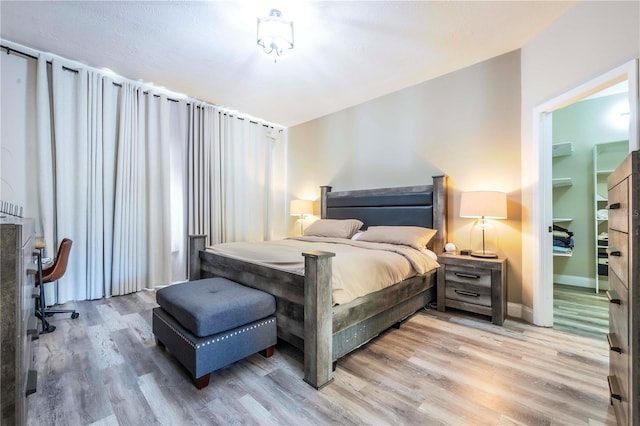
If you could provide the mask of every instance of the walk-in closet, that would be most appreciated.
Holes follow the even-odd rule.
[[[553,112],[552,120],[553,246],[554,292],[554,326],[581,334],[605,334],[608,329],[608,306],[604,291],[608,289],[607,228],[607,200],[606,181],[609,174],[628,155],[628,129],[629,111],[626,82],[612,87]]]

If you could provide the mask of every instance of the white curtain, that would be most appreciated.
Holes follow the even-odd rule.
[[[206,106],[193,106],[190,112],[189,129],[189,233],[206,235],[208,245],[232,241],[260,241],[285,237],[285,221],[286,139],[281,131],[257,122]]]
[[[37,77],[38,178],[42,228],[44,232],[48,256],[55,256],[58,244],[64,238],[73,239],[73,246],[66,273],[57,285],[57,295],[49,285],[46,294],[48,304],[122,294],[182,280],[186,278],[185,226],[172,224],[172,213],[185,210],[171,207],[172,195],[178,204],[184,205],[184,185],[171,185],[172,174],[179,179],[184,173],[184,158],[178,157],[172,165],[170,152],[185,151],[187,138],[184,129],[185,104],[170,105],[166,97],[143,93],[142,89],[128,82],[116,87],[112,80],[92,71],[80,69],[76,72],[65,70],[62,63],[54,57],[49,74],[45,56],[39,59]],[[177,215],[180,223],[184,224],[184,215]]]
[[[47,249],[46,254],[50,253],[54,243],[54,228],[55,224],[54,215],[54,185],[52,139],[51,124],[50,91],[47,67],[47,57],[41,55],[37,63],[36,86],[36,125],[37,139],[36,166],[35,171],[38,175],[39,221]]]
[[[207,234],[209,244],[238,240],[257,241],[282,237],[286,228],[286,139],[282,131],[203,103],[176,102],[150,92],[133,82],[114,83],[112,79],[98,72],[54,58],[50,67],[44,54],[37,62],[37,112],[38,152],[36,158],[39,187],[40,220],[49,256],[53,257],[62,238],[72,238],[73,246],[66,274],[58,283],[56,295],[46,294],[48,304],[125,294],[186,279],[187,259],[186,247],[187,233]],[[74,72],[64,66],[80,69]]]
[[[222,242],[222,213],[220,209],[222,202],[221,190],[220,151],[219,109],[210,105],[198,104],[192,104],[189,110],[189,142],[188,146],[189,176],[188,180],[189,202],[188,216],[189,218],[189,235],[207,235],[207,245],[216,244]]]
[[[272,209],[270,195],[272,180],[271,172],[272,154],[275,142],[269,136],[270,129],[262,124],[225,114],[220,114],[220,120],[222,197],[225,202],[221,205],[223,218],[222,241],[263,241],[269,239],[271,214]]]
[[[160,285],[170,284],[172,276],[171,240],[170,195],[170,176],[167,99],[144,94],[141,89],[129,83],[123,83],[121,93],[116,175],[112,276],[112,295],[121,295]]]

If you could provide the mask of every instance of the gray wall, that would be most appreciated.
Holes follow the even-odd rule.
[[[509,301],[520,302],[520,262],[520,51],[514,51],[429,81],[291,128],[289,132],[289,185],[292,198],[318,198],[320,185],[332,185],[335,190],[385,187],[431,183],[431,175],[446,174],[451,178],[451,195],[449,199],[449,240],[464,248],[469,246],[469,234],[473,220],[459,218],[459,200],[461,191],[487,189],[507,192],[509,200],[508,220],[496,221],[500,254],[509,258]]]

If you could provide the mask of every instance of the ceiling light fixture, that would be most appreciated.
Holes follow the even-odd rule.
[[[282,17],[282,13],[276,9],[272,9],[267,17],[257,19],[257,44],[262,48],[265,53],[274,57],[274,62],[285,54],[294,47],[293,28],[293,22],[287,20]]]

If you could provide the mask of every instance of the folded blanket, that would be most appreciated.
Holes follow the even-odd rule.
[[[554,237],[553,242],[553,246],[564,247],[570,247],[570,248],[574,247],[574,243],[573,239],[568,238]]]
[[[572,253],[572,249],[570,248],[554,246],[553,248],[553,252],[555,253],[559,253],[566,254]]]

